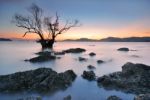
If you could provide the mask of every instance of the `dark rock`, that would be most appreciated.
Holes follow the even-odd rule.
[[[71,95],[69,95],[65,97],[64,98],[63,100],[71,100]]]
[[[85,49],[79,48],[73,48],[65,50],[62,52],[69,53],[81,53],[87,51]]]
[[[15,92],[28,91],[45,92],[52,92],[58,90],[65,89],[72,84],[76,77],[76,75],[72,70],[68,70],[63,73],[58,73],[54,71],[50,68],[39,68],[39,69],[27,71],[14,73],[14,74],[5,75],[1,75],[0,78],[0,92]]]
[[[40,51],[42,52],[34,53],[41,56],[46,56],[51,55],[51,52],[47,51]]]
[[[97,55],[93,52],[89,53],[89,56],[93,56]]]
[[[65,55],[65,52],[61,51],[63,52],[54,52],[55,55]]]
[[[146,93],[148,94],[141,94],[135,97],[134,100],[150,100],[150,93]]]
[[[122,100],[122,99],[114,95],[110,96],[106,99],[109,100]]]
[[[122,66],[122,72],[115,72],[111,74],[102,76],[103,77],[99,77],[97,80],[99,86],[102,86],[108,89],[114,89],[121,90],[125,92],[128,92],[137,94],[146,93],[150,93],[150,88],[149,90],[150,84],[149,85],[150,81],[150,66],[142,64],[134,64],[129,62],[127,63],[126,64]]]
[[[95,66],[89,65],[88,64],[87,68],[93,70],[91,69],[96,69]]]
[[[82,75],[83,78],[88,80],[91,81],[96,79],[96,76],[94,72],[92,71],[84,71]]]
[[[0,38],[0,41],[13,41],[11,39],[5,38]]]
[[[129,49],[125,47],[117,49],[119,51],[129,51]]]
[[[81,61],[87,61],[87,58],[79,57],[78,60]]]
[[[56,56],[48,55],[42,55],[29,59],[29,61],[33,63],[42,62],[54,60],[56,59]]]
[[[97,63],[100,64],[104,63],[104,61],[102,60],[97,60]]]
[[[19,100],[41,100],[43,99],[39,96],[33,97],[35,96],[29,96],[31,97],[27,97],[16,99]]]

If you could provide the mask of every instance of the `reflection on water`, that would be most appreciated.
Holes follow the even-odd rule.
[[[116,71],[120,71],[121,70],[121,66],[127,62],[139,63],[143,63],[149,65],[150,65],[149,58],[150,60],[149,50],[150,52],[150,43],[131,43],[121,42],[123,43],[115,42],[57,42],[55,45],[54,49],[55,51],[59,51],[70,48],[75,48],[77,47],[84,48],[87,50],[85,53],[77,54],[67,54],[60,56],[61,58],[54,61],[47,62],[41,63],[33,64],[29,62],[24,62],[24,59],[27,59],[36,56],[34,53],[41,51],[40,45],[34,42],[22,42],[14,41],[12,42],[0,42],[0,74],[3,75],[13,73],[18,71],[22,71],[39,68],[40,67],[46,67],[51,68],[56,71],[59,72],[64,72],[64,71],[69,69],[73,69],[78,76],[76,80],[74,82],[71,87],[70,87],[64,91],[59,91],[53,94],[48,94],[44,95],[40,94],[34,94],[22,93],[10,95],[4,95],[0,94],[0,98],[4,100],[9,100],[11,97],[11,100],[30,95],[41,95],[44,99],[45,100],[59,100],[66,96],[70,94],[71,95],[73,100],[95,100],[99,99],[104,100],[109,96],[112,95],[116,95],[126,100],[130,100],[132,99],[134,95],[130,94],[126,94],[119,91],[111,90],[106,90],[97,86],[96,82],[90,82],[81,78],[81,73],[82,75],[83,70],[88,70],[87,67],[89,65],[93,65],[97,68],[93,71],[95,72],[97,76],[102,76],[102,75],[111,73]],[[120,52],[116,50],[121,47],[127,47],[133,51],[125,52]],[[88,62],[80,62],[76,59],[79,57],[83,57],[88,58]],[[97,64],[96,60],[103,60],[106,62],[102,64]],[[91,52],[95,52],[97,56],[91,57],[88,54]]]

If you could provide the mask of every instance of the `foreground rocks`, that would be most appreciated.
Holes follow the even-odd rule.
[[[146,93],[148,94],[141,94],[135,97],[134,100],[150,100],[150,93]]]
[[[102,86],[107,89],[115,89],[125,91],[123,92],[128,92],[137,94],[146,93],[150,93],[150,83],[149,85],[150,81],[150,66],[142,64],[134,64],[129,62],[127,63],[126,64],[122,66],[122,72],[115,72],[111,74],[102,76],[97,79],[97,82],[99,86]]]
[[[75,80],[76,76],[76,75],[72,70],[68,70],[63,73],[58,73],[49,68],[38,68],[40,69],[33,70],[22,72],[18,72],[13,74],[7,75],[1,75],[0,78],[0,92],[13,92],[28,91],[45,92],[51,92],[62,89],[66,89],[67,87],[71,85],[71,83]]]
[[[91,81],[96,79],[96,76],[94,72],[92,71],[84,71],[82,75],[83,78],[88,80]]]
[[[117,49],[119,51],[129,51],[129,49],[125,47]]]

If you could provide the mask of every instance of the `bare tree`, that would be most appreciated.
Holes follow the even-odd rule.
[[[37,33],[35,34],[39,35],[40,39],[38,42],[40,42],[42,46],[42,48],[53,48],[53,45],[57,36],[69,30],[70,28],[78,26],[78,22],[76,19],[75,21],[71,23],[68,21],[66,21],[66,23],[62,28],[59,22],[59,17],[57,13],[56,12],[55,20],[52,20],[52,17],[45,17],[45,18],[41,15],[43,15],[43,10],[41,8],[34,4],[32,4],[30,8],[28,10],[31,16],[24,16],[19,14],[15,14],[14,19],[13,17],[13,22],[16,23],[16,26],[19,27],[26,29],[26,31],[23,36],[23,37],[26,36],[27,33]],[[45,24],[47,28],[49,33],[48,34],[48,39],[45,39],[44,36],[43,31],[43,27]]]

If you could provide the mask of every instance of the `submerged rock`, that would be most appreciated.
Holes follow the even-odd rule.
[[[100,64],[104,63],[104,61],[102,60],[97,60],[97,63]]]
[[[87,61],[87,58],[79,57],[78,60],[81,61]]]
[[[55,55],[65,55],[65,52],[61,51],[63,52],[54,52]]]
[[[65,89],[72,84],[76,77],[76,75],[72,70],[68,70],[62,73],[58,73],[54,71],[50,68],[39,68],[39,69],[27,71],[14,73],[14,74],[5,75],[1,75],[0,78],[0,92],[13,92],[28,91],[45,92],[51,92],[62,89]]]
[[[141,94],[135,97],[134,100],[150,100],[150,93],[146,93],[148,94]]]
[[[64,96],[63,100],[71,100],[71,95],[69,95],[65,97]]]
[[[42,55],[35,57],[28,60],[29,61],[33,63],[42,62],[54,60],[56,59],[56,56],[48,55]]]
[[[31,97],[27,97],[16,99],[19,100],[41,100],[43,99],[39,96],[29,96]]]
[[[88,80],[91,81],[96,79],[96,76],[94,72],[92,71],[84,71],[82,75],[83,78]]]
[[[88,65],[87,68],[91,70],[96,69],[95,66],[91,65]]]
[[[122,100],[122,99],[114,95],[110,96],[106,99],[109,100]]]
[[[92,56],[90,57],[97,55],[93,52],[92,52],[88,54],[90,55],[88,56]]]
[[[42,52],[34,53],[41,56],[46,56],[51,55],[51,52],[47,51],[40,51]]]
[[[142,64],[134,64],[129,62],[127,63],[126,64],[122,66],[122,72],[115,72],[111,74],[102,76],[103,77],[99,77],[97,80],[99,86],[102,86],[108,89],[114,89],[121,90],[125,92],[128,92],[137,94],[146,93],[150,93],[150,88],[149,90],[150,84],[149,85],[150,81],[150,66]]]
[[[73,48],[65,50],[62,52],[69,53],[81,53],[87,51],[85,49],[79,48]]]
[[[125,47],[117,49],[119,51],[129,51],[129,49]]]

